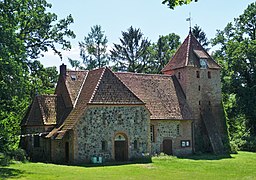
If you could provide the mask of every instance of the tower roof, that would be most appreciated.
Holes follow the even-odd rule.
[[[220,67],[212,58],[196,39],[192,32],[189,32],[189,34],[184,41],[175,54],[170,60],[167,64],[162,70],[162,72],[164,72],[172,70],[189,66],[196,67],[200,67],[200,59],[204,59],[208,62],[207,63],[209,69],[220,69]]]

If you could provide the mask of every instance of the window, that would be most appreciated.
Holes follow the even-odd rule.
[[[135,150],[138,149],[138,144],[137,140],[134,140],[134,148]]]
[[[199,101],[198,104],[201,105],[201,101]]]
[[[201,90],[201,86],[199,84],[198,89],[199,92]]]
[[[74,74],[71,75],[71,80],[74,81],[77,79],[76,75]]]
[[[181,147],[190,147],[190,140],[181,140]]]
[[[211,105],[211,101],[208,102],[209,106]]]
[[[35,135],[34,138],[34,147],[40,147],[40,139],[39,135]]]
[[[202,69],[206,69],[207,67],[207,60],[205,59],[200,59],[200,68]]]
[[[107,150],[107,142],[106,141],[102,141],[102,150],[105,151]]]
[[[176,128],[177,132],[177,135],[180,135],[180,125],[178,124]]]
[[[208,71],[208,78],[211,79],[211,73],[212,72]]]
[[[178,72],[178,79],[181,79],[181,74],[182,73]]]
[[[150,132],[151,142],[155,142],[154,129],[154,125],[150,125]]]
[[[200,72],[198,71],[196,71],[196,77],[199,78],[200,78]]]

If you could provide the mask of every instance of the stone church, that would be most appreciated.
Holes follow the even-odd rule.
[[[224,153],[227,149],[228,141],[221,96],[220,67],[203,48],[190,31],[186,39],[162,71],[163,74],[145,74],[125,72],[113,72],[108,67],[87,71],[75,71],[67,70],[65,64],[61,65],[59,78],[54,95],[39,95],[35,97],[27,112],[21,124],[21,146],[34,161],[45,161],[57,163],[66,163],[77,164],[104,161],[126,161],[145,157],[143,156],[158,154],[162,152],[169,155],[182,156],[191,154],[195,152],[205,152]]]

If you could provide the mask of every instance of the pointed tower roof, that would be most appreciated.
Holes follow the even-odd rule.
[[[208,62],[207,63],[209,69],[220,69],[220,67],[212,58],[197,40],[190,30],[189,34],[184,41],[175,54],[170,60],[167,64],[162,70],[163,73],[167,71],[168,71],[189,66],[196,67],[200,67],[200,59],[204,59]]]

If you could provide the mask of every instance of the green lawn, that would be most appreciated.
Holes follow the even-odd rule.
[[[40,163],[16,163],[6,167],[0,167],[0,179],[23,179],[40,180],[55,179],[53,180],[62,179],[74,180],[85,179],[136,179],[136,180],[140,179],[144,180],[153,179],[207,179],[256,179],[256,153],[244,152],[240,152],[236,155],[232,155],[232,158],[221,158],[211,155],[204,155],[181,159],[182,158],[168,157],[153,157],[153,163],[143,164],[134,164],[93,167],[69,166]]]

